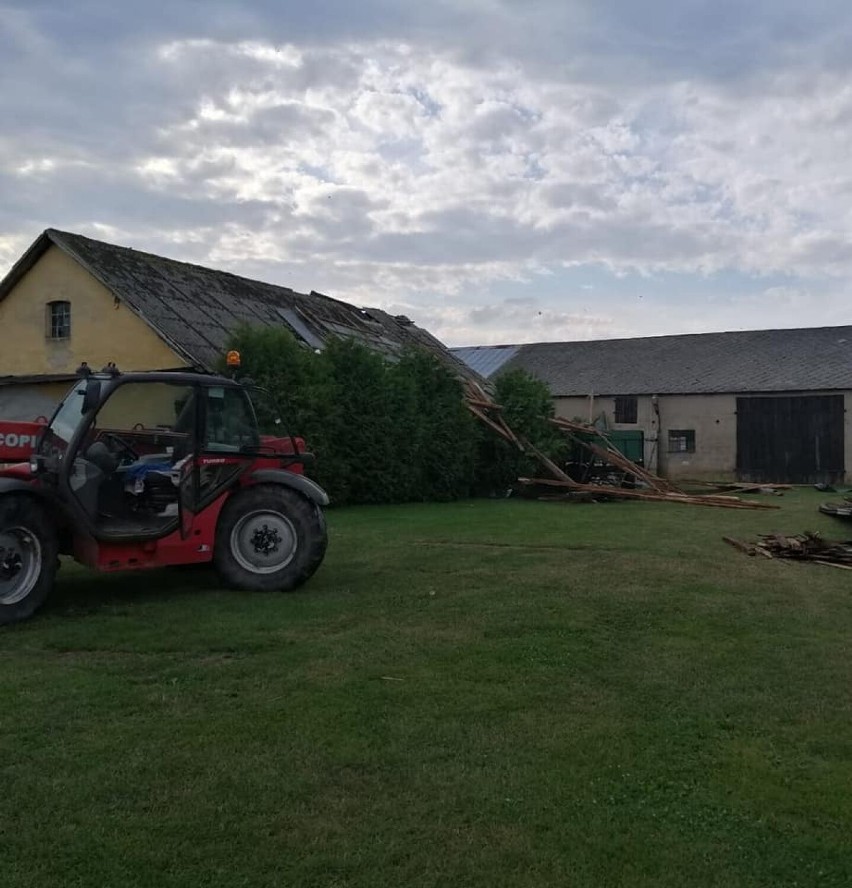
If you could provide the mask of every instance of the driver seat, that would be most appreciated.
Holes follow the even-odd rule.
[[[88,447],[85,452],[85,460],[93,464],[106,476],[110,475],[115,472],[119,464],[119,459],[107,446],[103,441],[97,440]]]
[[[69,486],[88,515],[94,519],[98,518],[101,486],[108,475],[95,460],[90,460],[88,450],[86,456],[75,458],[69,477]],[[95,457],[100,456],[96,452]]]

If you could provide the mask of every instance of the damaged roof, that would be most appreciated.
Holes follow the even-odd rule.
[[[363,309],[319,293],[301,294],[292,289],[95,240],[81,235],[48,228],[19,260],[0,284],[1,301],[52,244],[64,251],[104,285],[118,299],[145,321],[173,350],[191,365],[213,370],[226,350],[233,330],[241,324],[286,327],[309,348],[321,348],[332,335],[355,339],[391,358],[407,346],[426,347],[461,377],[482,383],[482,378],[449,352],[441,342],[404,316],[392,316],[377,308]]]
[[[852,389],[852,326],[726,332],[623,339],[527,344],[516,346],[512,357],[488,373],[493,376],[506,369],[521,368],[545,381],[554,396],[673,394],[809,391]],[[477,348],[478,353],[492,349],[499,358],[502,346]],[[477,355],[479,368],[487,365],[481,353]],[[455,349],[460,358],[470,350]]]
[[[449,349],[455,356],[463,361],[472,369],[483,377],[488,378],[496,374],[499,369],[516,355],[521,346],[515,345],[500,345],[496,346],[457,347]]]

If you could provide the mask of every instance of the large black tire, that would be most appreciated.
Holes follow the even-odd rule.
[[[46,510],[38,501],[24,494],[0,494],[0,626],[28,619],[44,602],[53,587],[58,563],[58,541],[55,527]]]
[[[324,516],[320,508],[300,493],[280,485],[257,485],[234,494],[223,507],[217,529],[213,562],[222,580],[230,587],[251,591],[291,591],[306,582],[321,565],[327,546],[327,534]]]

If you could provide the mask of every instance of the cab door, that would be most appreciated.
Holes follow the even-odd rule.
[[[111,381],[109,390],[94,412],[85,413],[59,463],[59,487],[76,520],[98,539],[155,539],[171,533],[182,521],[181,511],[182,489],[175,487],[174,467],[194,451],[195,410],[194,385],[162,378],[136,379],[132,378]]]
[[[233,385],[209,385],[198,388],[198,427],[197,446],[191,466],[186,468],[186,475],[181,477],[181,532],[188,536],[192,529],[195,517],[221,496],[256,459],[259,440],[256,421],[250,398],[241,387]]]

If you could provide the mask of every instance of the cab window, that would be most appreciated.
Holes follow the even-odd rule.
[[[236,452],[256,448],[259,444],[256,419],[250,399],[244,389],[214,386],[204,390],[205,404],[205,422],[204,449],[213,452]]]

